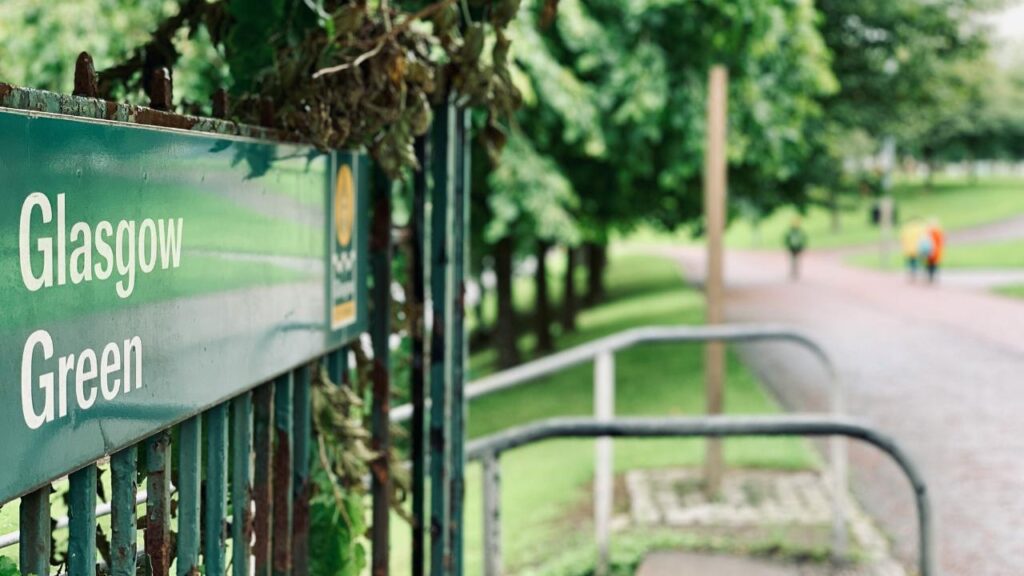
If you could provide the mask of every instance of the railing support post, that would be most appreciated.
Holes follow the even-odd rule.
[[[484,536],[484,576],[500,576],[502,572],[501,533],[501,516],[500,465],[499,456],[494,454],[483,457],[483,492]]]
[[[454,106],[447,101],[436,109],[431,144],[433,181],[431,190],[430,225],[430,299],[431,303],[430,378],[429,452],[430,458],[430,543],[430,576],[441,576],[451,572],[450,541],[450,476],[451,454],[450,423],[452,342],[451,338],[452,318],[449,305],[451,261],[448,234],[453,222],[452,205],[452,174],[454,170]]]
[[[20,547],[21,573],[26,576],[33,574],[37,576],[44,576],[49,573],[49,562],[51,554],[51,519],[49,498],[51,488],[49,484],[42,488],[26,495],[21,499],[20,508],[20,522],[21,534]]]
[[[833,501],[832,552],[834,561],[844,559],[848,554],[848,537],[846,521],[847,513],[848,478],[848,455],[847,451],[848,439],[842,436],[833,436],[830,440],[829,452],[831,463]],[[846,413],[844,389],[833,380],[832,385],[832,412],[834,416],[841,417]],[[837,379],[833,373],[832,378]]]
[[[598,553],[597,576],[605,576],[609,571],[610,528],[613,499],[613,446],[611,437],[601,437],[596,440],[595,453],[594,507],[595,521],[595,539]],[[610,421],[614,416],[615,378],[614,357],[610,351],[600,353],[595,359],[594,371],[594,417],[599,421]]]

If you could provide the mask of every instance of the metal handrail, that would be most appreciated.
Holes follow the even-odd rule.
[[[855,420],[811,415],[791,415],[787,416],[725,416],[646,418],[626,418],[610,420],[583,418],[554,418],[516,427],[470,442],[466,451],[467,460],[483,460],[485,467],[484,481],[485,519],[485,555],[493,554],[498,543],[494,539],[500,535],[497,522],[500,503],[494,482],[499,476],[497,465],[501,453],[528,444],[552,438],[613,437],[709,437],[762,436],[844,436],[861,440],[877,447],[893,459],[908,479],[913,489],[917,508],[919,557],[918,566],[921,576],[937,576],[933,555],[931,517],[926,485],[922,476],[909,457],[891,437]],[[490,573],[501,566],[490,565],[485,557],[485,568]]]
[[[645,343],[664,343],[745,342],[771,340],[789,341],[805,347],[821,362],[833,384],[833,410],[842,409],[844,395],[832,361],[822,347],[808,335],[795,328],[774,324],[724,324],[719,325],[653,326],[630,329],[576,346],[473,381],[466,385],[465,398],[470,400],[514,387],[573,366],[589,362],[602,353],[614,352]],[[412,405],[407,403],[390,410],[391,422],[398,423],[407,421],[412,416]]]
[[[582,344],[471,382],[465,389],[465,398],[473,399],[515,387],[580,364],[594,362],[595,416],[607,419],[614,417],[615,376],[614,353],[640,344],[663,343],[749,342],[771,340],[788,341],[804,347],[823,365],[830,385],[832,414],[845,414],[845,392],[831,360],[823,348],[810,336],[795,328],[774,324],[720,324],[714,325],[652,326],[630,329]],[[837,558],[847,554],[846,505],[848,457],[845,438],[836,437],[831,440],[829,452],[833,485],[833,553]],[[595,536],[599,550],[606,556],[610,529],[612,498],[611,474],[612,448],[610,439],[598,440],[595,474]],[[390,414],[391,421],[397,423],[409,420],[413,406],[406,404],[393,409]]]

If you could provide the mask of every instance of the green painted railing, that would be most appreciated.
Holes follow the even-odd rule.
[[[174,500],[177,510],[175,575],[226,575],[228,540],[232,541],[232,574],[240,576],[254,573],[308,575],[311,423],[311,373],[317,363],[339,364],[344,348],[312,364],[302,366],[214,408],[111,456],[108,465],[111,475],[110,513],[111,517],[109,564],[100,566],[112,576],[135,576],[138,565],[154,576],[169,575],[172,564],[171,477],[172,459],[177,459],[177,480]],[[72,576],[95,576],[97,563],[97,463],[89,464],[69,476],[69,540],[67,573]],[[51,537],[50,483],[21,498],[19,545],[22,574],[50,574]],[[139,500],[137,481],[139,462],[144,462],[146,486],[142,554],[137,548],[139,533],[136,522]]]
[[[68,472],[68,553],[66,571],[69,576],[200,575],[306,576],[310,570],[310,538],[311,460],[316,442],[312,425],[312,385],[314,372],[323,367],[336,383],[349,379],[349,349],[344,346],[294,365],[281,365],[279,375],[267,382],[250,382],[247,388],[177,422],[94,462],[95,454],[76,462],[56,463]],[[417,472],[412,491],[415,574],[461,574],[464,409],[462,393],[464,353],[462,286],[466,268],[465,231],[468,227],[468,112],[451,104],[438,107],[432,133],[416,147],[424,169],[414,182],[414,244],[419,262],[414,265],[413,291],[420,305],[419,362],[414,369],[412,451]],[[0,84],[0,107],[55,118],[86,117],[114,125],[131,123],[263,140],[292,140],[295,136],[214,119],[180,116],[169,112],[104,102],[94,98],[59,95]],[[388,447],[390,377],[390,267],[393,254],[389,182],[378,179],[374,186],[376,223],[371,238],[369,329],[374,347],[373,444],[382,451]],[[21,574],[43,576],[60,570],[50,565],[54,519],[50,501],[53,484],[44,482],[20,498],[20,532],[13,537],[0,535],[0,555],[6,544],[19,543]],[[388,523],[392,481],[386,457],[373,463],[372,567],[375,574],[388,573]],[[109,504],[99,502],[97,488],[101,470],[110,472]],[[109,550],[97,535],[98,518],[110,513]],[[424,546],[428,526],[432,546]],[[427,413],[427,397],[433,400],[432,412]]]

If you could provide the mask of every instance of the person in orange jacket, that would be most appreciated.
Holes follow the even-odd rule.
[[[926,260],[926,264],[929,282],[934,283],[937,275],[938,269],[942,259],[944,239],[944,234],[937,219],[933,218],[928,222],[927,233],[931,241],[931,249]]]

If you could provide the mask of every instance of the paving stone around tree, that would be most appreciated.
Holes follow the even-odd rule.
[[[776,574],[868,576],[903,576],[906,572],[892,559],[887,542],[853,499],[848,497],[848,523],[853,561],[835,565],[811,559],[816,551],[827,550],[831,542],[833,491],[827,474],[811,471],[730,470],[724,476],[720,493],[713,497],[706,495],[699,469],[630,470],[623,478],[629,504],[627,518],[621,518],[618,524],[649,528],[669,528],[727,537],[730,541],[758,548],[772,541],[782,556],[808,557],[806,561],[773,560],[675,552],[651,554],[639,573],[651,576],[673,573],[772,576]]]

